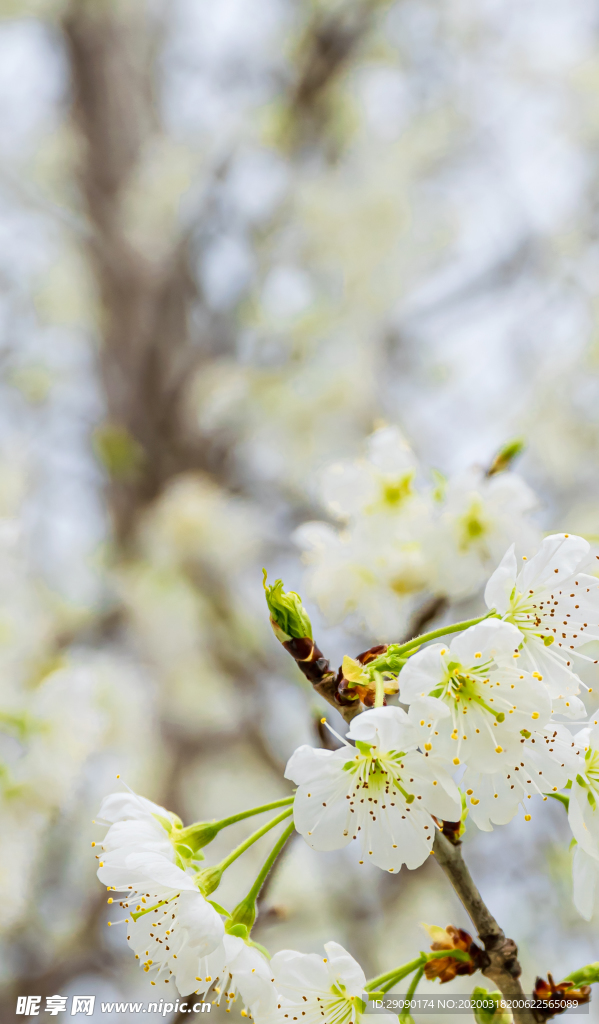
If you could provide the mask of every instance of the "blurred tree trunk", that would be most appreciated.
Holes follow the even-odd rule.
[[[84,144],[79,173],[80,186],[93,232],[90,247],[100,303],[101,348],[99,356],[109,423],[98,432],[98,447],[111,476],[110,502],[116,538],[122,543],[131,537],[138,510],[157,497],[172,474],[206,465],[202,450],[183,414],[185,388],[200,352],[190,341],[189,310],[197,291],[188,266],[188,238],[180,239],[165,258],[138,251],[127,236],[125,202],[152,132],[151,107],[153,70],[148,25],[130,6],[72,0],[62,22],[70,56],[74,119]]]

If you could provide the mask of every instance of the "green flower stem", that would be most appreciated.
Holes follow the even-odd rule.
[[[257,807],[242,811],[226,818],[211,822],[197,822],[176,832],[174,836],[176,843],[189,844],[192,849],[199,849],[211,842],[221,830],[240,821],[258,814],[286,806],[290,806],[294,800],[294,796],[290,796]]]
[[[292,822],[285,830],[275,844],[265,861],[255,881],[246,898],[256,900],[264,883],[278,856],[295,830],[295,826]],[[279,819],[283,820],[283,814]]]
[[[379,672],[375,672],[375,699],[374,708],[380,708],[384,706],[385,693],[384,692],[384,682],[382,674]]]
[[[394,984],[398,983],[415,970],[423,966],[431,960],[446,957],[452,957],[461,961],[465,962],[471,959],[469,954],[465,951],[459,950],[439,950],[420,954],[416,959],[390,971],[376,977],[367,983],[365,988],[369,993],[380,985],[385,986],[385,991]]]
[[[398,982],[418,968],[423,964],[422,954],[415,959],[401,966],[378,976],[365,984],[365,990],[369,992],[391,979]]]
[[[394,656],[400,656],[429,641],[446,635],[455,632],[462,631],[481,622],[490,617],[497,617],[497,613],[493,610],[479,617],[457,623],[450,626],[444,626],[437,629],[421,635],[405,643],[394,648]]]
[[[235,935],[248,940],[257,915],[256,901],[267,877],[274,865],[280,853],[295,830],[293,821],[284,831],[274,845],[263,865],[256,879],[245,898],[235,908],[225,926],[226,932]],[[283,820],[281,815],[278,820]]]
[[[406,993],[405,1001],[409,1003],[413,997],[420,981],[424,973],[424,967],[421,967],[415,974]],[[411,1018],[409,1006],[400,1012],[399,1019],[400,1024],[405,1024],[403,1023]]]
[[[282,807],[291,805],[294,800],[294,796],[289,796],[239,813],[221,820],[217,823],[221,829],[255,815]]]
[[[290,815],[293,811],[292,807],[287,807],[283,812],[250,835],[247,839],[238,846],[225,858],[216,866],[223,871],[231,864],[253,844],[270,830]]]

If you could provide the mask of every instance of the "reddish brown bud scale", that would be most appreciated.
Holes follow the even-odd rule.
[[[548,973],[547,980],[537,977],[533,993],[533,999],[546,1002],[546,1009],[536,1004],[536,1011],[537,1017],[547,1019],[563,1012],[572,1007],[572,1003],[580,1004],[590,1002],[591,988],[588,984],[576,989],[571,981],[566,980],[556,984],[553,979],[552,975]]]
[[[358,655],[356,659],[359,662],[364,665],[369,663],[387,652],[388,648],[388,644],[381,644],[372,647],[366,651]]]
[[[344,678],[341,667],[336,673],[331,669],[330,664],[316,644],[309,636],[281,641],[283,647],[292,657],[305,677],[328,702],[342,709],[352,709],[342,712],[344,719],[349,722],[362,706],[373,707],[375,702],[375,689],[373,685],[364,686],[350,682]],[[376,645],[358,656],[358,661],[362,664],[366,664],[387,651],[387,645]]]
[[[488,965],[489,959],[487,954],[473,940],[469,933],[449,924],[445,930],[447,939],[441,942],[437,940],[431,944],[431,950],[436,951],[445,949],[449,950],[458,950],[468,953],[470,957],[470,961],[462,961],[450,956],[438,958],[427,962],[424,967],[424,972],[427,979],[432,980],[438,978],[441,983],[449,982],[459,975],[472,975],[478,970],[484,970]]]

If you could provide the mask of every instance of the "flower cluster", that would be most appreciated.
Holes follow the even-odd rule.
[[[584,645],[599,638],[599,580],[587,572],[592,562],[589,545],[583,538],[562,534],[545,537],[536,554],[519,571],[512,545],[489,580],[485,592],[489,614],[462,631],[449,643],[396,645],[360,669],[362,675],[387,670],[396,657],[400,701],[409,708],[375,707],[354,719],[342,748],[332,751],[301,746],[289,760],[286,776],[298,785],[294,808],[296,828],[313,848],[327,851],[360,839],[363,858],[390,872],[419,866],[433,847],[436,820],[459,821],[462,814],[459,792],[451,776],[456,774],[470,818],[483,831],[511,820],[522,804],[530,821],[529,801],[572,787],[569,817],[578,846],[575,856],[575,899],[582,913],[590,914],[599,871],[599,729],[572,737],[567,724],[585,716],[585,706],[577,695],[582,684],[576,667],[595,660],[585,653]]]
[[[295,828],[315,850],[335,850],[357,841],[361,849],[360,864],[369,862],[390,873],[419,867],[434,850],[437,828],[459,834],[466,814],[484,831],[508,821],[531,800],[555,795],[569,806],[569,819],[577,844],[574,861],[575,903],[589,917],[599,876],[599,725],[585,726],[573,740],[566,725],[586,715],[579,693],[578,661],[594,661],[582,648],[599,637],[599,580],[587,572],[591,558],[589,544],[580,537],[561,534],[547,537],[519,572],[512,546],[488,581],[485,594],[489,611],[477,620],[443,628],[405,643],[374,648],[358,661],[346,658],[337,677],[314,643],[310,621],[297,594],[285,594],[281,581],[264,588],[275,634],[314,684],[330,686],[327,699],[334,701],[339,679],[358,684],[375,706],[361,711],[361,696],[345,709],[352,724],[336,750],[300,746],[289,759],[284,776],[297,786],[295,794],[219,821],[187,826],[166,809],[129,791],[105,798],[99,815],[109,829],[100,845],[98,876],[124,909],[128,942],[154,985],[173,982],[183,997],[193,992],[231,1007],[238,997],[256,1024],[279,1024],[304,1018],[329,1024],[359,1024],[375,991],[386,992],[411,972],[413,991],[422,976],[442,982],[481,969],[487,955],[460,928],[428,929],[434,940],[431,952],[368,983],[358,963],[336,942],[327,943],[325,957],[285,950],[272,957],[251,939],[259,890]],[[293,819],[277,841],[247,895],[231,913],[210,898],[228,867],[252,844],[292,815]],[[203,849],[228,824],[277,808],[280,812],[214,866],[203,868]],[[385,694],[397,692],[404,707],[385,705]],[[443,634],[457,633],[451,642],[427,643]]]
[[[98,876],[110,893],[122,893],[122,900],[109,895],[108,903],[117,902],[126,914],[120,921],[127,926],[127,941],[154,985],[173,982],[182,997],[193,992],[202,996],[213,996],[215,1003],[225,1002],[229,1010],[239,996],[243,1006],[242,1015],[250,1015],[258,1024],[281,1024],[300,1017],[350,1024],[359,1024],[367,1007],[366,977],[359,965],[341,945],[331,941],[325,947],[326,957],[284,950],[270,959],[265,950],[235,932],[237,928],[223,924],[224,909],[208,900],[200,891],[201,877],[193,852],[189,830],[183,830],[181,820],[164,808],[132,792],[111,794],[101,804],[100,819],[110,827],[100,845]]]
[[[339,528],[323,522],[304,523],[295,534],[308,564],[306,591],[332,623],[353,615],[378,639],[404,633],[415,610],[431,595],[461,600],[476,593],[513,539],[523,551],[537,543],[539,536],[530,516],[536,505],[535,496],[519,476],[508,469],[510,458],[498,458],[489,472],[476,468],[446,481],[438,475],[430,484],[423,483],[417,461],[396,426],[380,428],[368,438],[365,459],[332,464],[320,476],[320,498],[328,513],[339,522]]]

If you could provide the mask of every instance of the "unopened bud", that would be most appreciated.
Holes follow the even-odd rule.
[[[212,894],[219,887],[222,877],[223,869],[217,865],[210,868],[206,868],[197,875],[197,882],[201,892],[206,897]]]
[[[240,936],[247,939],[256,919],[257,913],[255,899],[248,895],[244,900],[241,901],[233,911],[230,918],[225,925],[225,929],[227,933]]]
[[[500,448],[487,471],[487,476],[491,476],[509,469],[513,461],[523,452],[525,445],[523,439],[513,439]]]
[[[176,835],[176,842],[179,844],[184,844],[196,852],[208,845],[213,841],[222,826],[220,822],[199,822],[178,831]]]
[[[291,639],[312,638],[312,628],[309,616],[303,606],[300,596],[294,592],[284,592],[283,587],[283,581],[279,579],[272,585],[267,585],[267,570],[263,569],[263,582],[267,603],[270,613],[270,621],[276,636],[283,643]]]
[[[511,1024],[513,1019],[511,1012],[507,1009],[503,1009],[501,1004],[503,999],[502,992],[496,991],[489,992],[484,988],[476,986],[472,991],[471,996],[471,1003],[476,1024]]]

